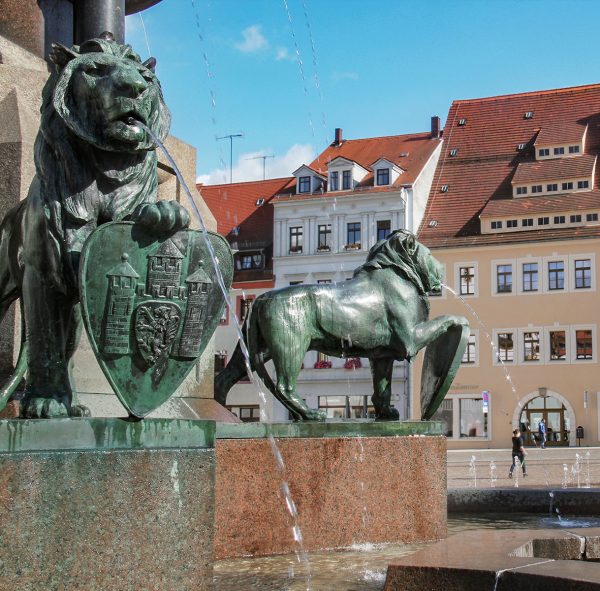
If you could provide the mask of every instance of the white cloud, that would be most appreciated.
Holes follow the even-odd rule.
[[[276,49],[275,56],[275,60],[278,61],[289,60],[293,60],[294,58],[286,47],[279,47]]]
[[[339,72],[335,71],[332,75],[332,79],[336,82],[344,80],[349,80],[356,81],[359,77],[358,73],[350,71],[346,72]]]
[[[277,178],[289,176],[302,164],[309,164],[315,157],[315,151],[312,146],[305,144],[293,144],[284,155],[266,159],[266,178]],[[233,168],[233,182],[243,182],[263,179],[263,159],[256,156],[273,154],[271,148],[259,151],[242,154]],[[209,184],[221,184],[229,182],[230,176],[229,168],[214,170],[207,174],[199,175],[196,179],[198,183]]]
[[[235,44],[235,47],[243,53],[250,53],[259,51],[268,47],[268,42],[261,32],[261,28],[260,25],[252,25],[242,31],[243,41]]]

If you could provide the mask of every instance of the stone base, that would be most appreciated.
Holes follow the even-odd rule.
[[[385,591],[422,591],[426,589],[443,589],[447,591],[479,591],[483,589],[493,589],[497,591],[600,591],[599,537],[600,529],[595,528],[565,530],[475,530],[462,532],[414,554],[401,559],[388,567]]]
[[[439,423],[415,422],[358,422],[314,423],[217,425],[217,460],[215,535],[215,559],[247,555],[264,555],[293,552],[299,548],[292,537],[292,522],[280,490],[284,477],[297,507],[305,551],[346,547],[360,543],[409,542],[440,539],[446,536],[446,441],[444,437],[423,435],[429,432],[436,435],[442,430]],[[285,476],[278,471],[267,435],[270,430],[275,437],[285,465]]]
[[[0,420],[0,588],[16,591],[120,591],[127,590],[194,591],[212,588],[214,497],[214,423],[206,421],[148,420],[136,423],[112,419]]]

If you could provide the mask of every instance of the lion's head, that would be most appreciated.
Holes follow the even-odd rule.
[[[70,49],[58,44],[54,45],[50,58],[56,65],[56,71],[45,90],[47,106],[52,108],[71,132],[78,138],[88,144],[105,151],[132,153],[152,149],[156,147],[145,131],[131,123],[131,119],[140,121],[149,127],[162,140],[166,137],[170,123],[170,114],[164,102],[160,85],[154,71],[155,60],[151,58],[144,63],[130,46],[116,43],[107,34],[106,38],[92,39]]]
[[[430,250],[418,241],[413,234],[405,230],[395,230],[387,238],[376,243],[370,250],[365,263],[355,271],[355,275],[361,272],[390,267],[411,281],[422,295],[432,292],[437,293],[441,291],[443,275],[443,265],[432,255]]]

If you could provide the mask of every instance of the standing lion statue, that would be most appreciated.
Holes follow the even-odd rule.
[[[470,333],[468,321],[463,316],[445,315],[429,319],[428,292],[441,292],[442,266],[425,246],[418,242],[412,234],[403,230],[397,230],[371,248],[364,264],[355,270],[353,279],[335,284],[296,285],[264,293],[255,299],[243,329],[251,366],[274,396],[285,406],[295,420],[325,420],[324,412],[308,407],[295,389],[306,351],[313,350],[337,357],[368,357],[374,385],[372,399],[377,419],[398,420],[399,412],[390,405],[393,363],[397,360],[412,360],[420,350],[425,349],[421,386],[421,418],[430,419],[448,391],[462,358]],[[239,343],[230,361],[215,379],[215,399],[225,406],[227,394],[235,383],[246,376],[247,370]],[[277,379],[272,379],[265,366],[270,359],[273,363]]]
[[[27,371],[26,386],[20,413],[29,418],[87,415],[87,409],[74,404],[70,366],[81,332],[78,280],[79,257],[86,238],[102,223],[127,219],[140,223],[158,233],[173,233],[188,226],[190,216],[176,201],[156,203],[158,186],[156,145],[144,128],[135,123],[140,121],[162,140],[167,136],[171,116],[164,102],[160,85],[154,73],[155,58],[142,62],[129,46],[116,43],[109,32],[71,49],[55,44],[50,56],[54,69],[43,91],[40,128],[35,144],[36,174],[26,199],[7,213],[0,227],[0,317],[4,316],[12,302],[20,297],[24,326],[21,351],[15,372],[0,394],[0,408],[4,405]]]

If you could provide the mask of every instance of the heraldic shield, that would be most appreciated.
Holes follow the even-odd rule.
[[[205,238],[200,231],[185,230],[169,236],[154,236],[143,227],[127,222],[115,222],[101,225],[86,241],[81,257],[79,278],[83,319],[90,342],[100,366],[116,394],[130,414],[142,418],[163,404],[182,382],[206,347],[222,316],[225,305]],[[233,257],[228,243],[218,234],[208,232],[226,288],[230,289],[233,275]]]

